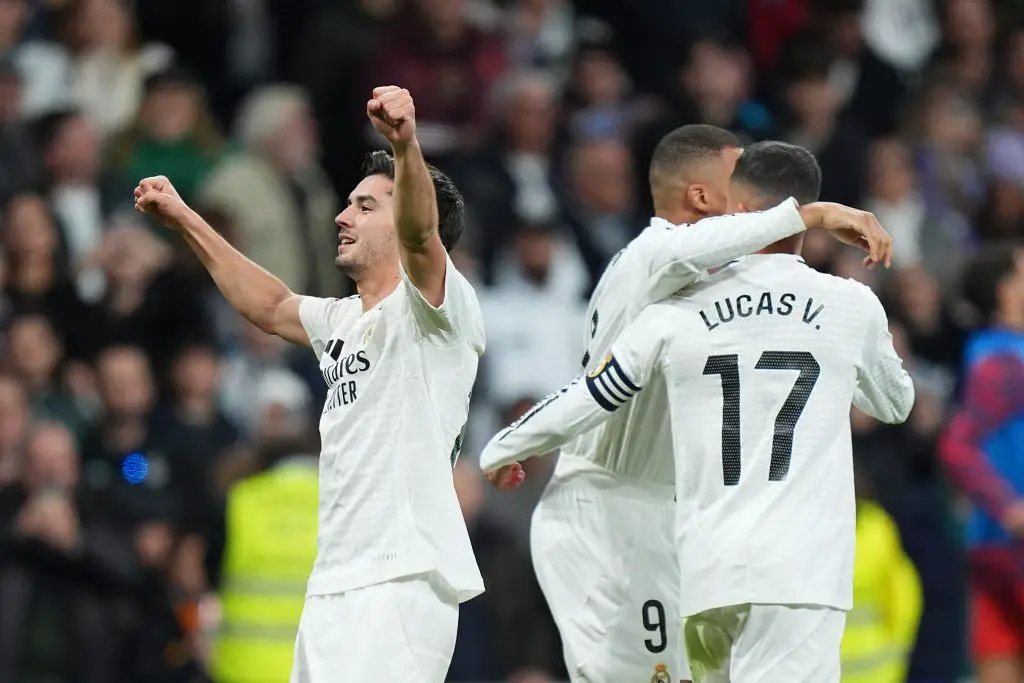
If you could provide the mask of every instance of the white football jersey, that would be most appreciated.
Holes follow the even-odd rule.
[[[306,591],[311,595],[332,594],[418,573],[436,572],[464,601],[484,591],[454,487],[452,469],[459,454],[480,355],[484,349],[484,328],[475,290],[448,259],[444,303],[434,309],[403,272],[398,288],[371,310],[363,312],[359,296],[339,300],[304,297],[298,310],[329,390],[319,425],[321,438],[318,554]]]
[[[612,260],[591,297],[587,312],[584,347],[588,350],[582,364],[585,372],[593,369],[625,327],[649,304],[664,298],[701,279],[707,270],[805,230],[795,200],[790,199],[767,211],[708,218],[691,225],[678,226],[658,218]],[[672,485],[673,479],[670,434],[664,387],[652,386],[628,408],[619,412],[605,424],[564,447],[554,475],[560,478],[586,473],[609,474],[647,484]]]
[[[668,396],[675,466],[682,616],[718,607],[749,603],[822,605],[842,609],[851,608],[855,526],[855,509],[849,413],[851,402],[872,416],[889,423],[906,420],[914,400],[913,385],[894,350],[884,309],[865,285],[816,272],[794,255],[747,256],[667,301],[649,306],[621,335],[595,369],[531,411],[521,421],[498,434],[486,448],[492,461],[520,460],[523,454],[549,450],[604,421],[660,381]]]

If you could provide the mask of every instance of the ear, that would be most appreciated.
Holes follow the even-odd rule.
[[[709,214],[712,208],[709,195],[704,185],[700,183],[692,183],[686,188],[687,200],[691,207],[697,212],[704,215]]]

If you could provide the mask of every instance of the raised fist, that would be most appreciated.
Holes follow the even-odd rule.
[[[171,182],[164,176],[155,176],[146,178],[140,181],[134,192],[136,210],[152,217],[168,228],[177,230],[182,228],[183,222],[190,209],[183,201]]]
[[[372,98],[367,103],[367,114],[374,128],[393,145],[401,145],[411,143],[415,138],[415,109],[413,100],[408,90],[394,86],[382,86],[373,89]]]

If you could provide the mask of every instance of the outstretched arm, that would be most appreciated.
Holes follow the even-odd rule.
[[[300,320],[299,307],[302,297],[294,293],[279,279],[246,257],[233,247],[197,213],[184,203],[169,180],[162,175],[141,180],[135,191],[135,205],[137,210],[153,217],[167,227],[179,232],[197,255],[229,303],[246,318],[265,332],[279,336],[294,343],[310,346],[310,341]]]
[[[409,279],[431,305],[438,308],[444,301],[445,284],[448,256],[439,234],[439,220],[436,194],[430,172],[415,134],[415,107],[409,91],[395,86],[384,86],[373,89],[373,98],[367,103],[367,113],[374,126],[391,144],[395,164],[394,203],[394,216],[402,265]]]
[[[491,439],[481,455],[480,466],[494,483],[501,484],[492,475],[504,468],[529,458],[549,453],[608,420],[613,413],[626,404],[639,392],[660,363],[663,325],[652,325],[657,319],[656,306],[647,309],[624,331],[612,346],[612,351],[598,368],[584,377],[579,378],[534,406],[518,420]]]
[[[656,302],[695,282],[707,270],[722,266],[732,260],[758,251],[776,242],[811,228],[823,228],[844,243],[855,245],[867,252],[866,262],[870,264],[882,263],[888,266],[891,259],[892,240],[872,214],[838,204],[819,202],[798,206],[795,200],[789,198],[781,204],[765,211],[710,217],[677,229],[666,223],[666,229],[648,240],[647,244],[650,273],[646,300],[640,304]]]

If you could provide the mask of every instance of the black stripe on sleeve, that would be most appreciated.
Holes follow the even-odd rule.
[[[587,376],[586,381],[589,392],[596,402],[605,410],[609,412],[614,412],[642,389],[631,381],[614,357],[609,356],[601,367]]]

